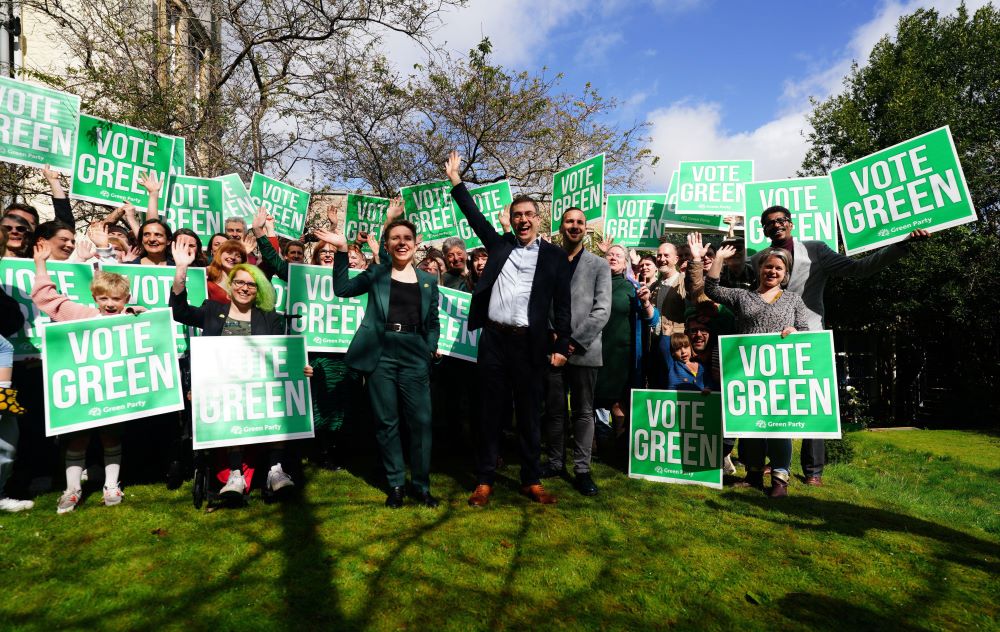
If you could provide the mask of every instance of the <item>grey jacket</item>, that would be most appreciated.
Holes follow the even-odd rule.
[[[864,278],[876,273],[905,255],[907,248],[899,244],[893,244],[863,258],[855,259],[831,250],[824,242],[794,240],[793,267],[788,290],[800,296],[806,307],[809,329],[814,331],[824,329],[825,308],[824,303],[824,292],[827,278],[831,276]],[[758,267],[760,252],[752,257],[752,263],[755,275],[759,274]]]
[[[577,366],[602,367],[602,331],[610,316],[612,292],[611,275],[608,263],[602,258],[583,249],[571,281],[571,339],[578,348],[569,358],[569,363]]]

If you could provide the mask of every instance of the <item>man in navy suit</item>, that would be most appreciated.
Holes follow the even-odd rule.
[[[521,493],[539,503],[552,504],[557,500],[540,485],[540,420],[547,366],[563,367],[570,354],[571,339],[570,281],[572,276],[565,251],[538,237],[539,214],[537,203],[528,196],[517,196],[510,208],[511,233],[500,234],[479,210],[460,177],[460,156],[453,150],[446,165],[446,172],[453,186],[452,195],[462,213],[488,252],[487,264],[473,292],[468,322],[470,329],[482,329],[478,349],[478,366],[482,405],[477,451],[477,486],[468,503],[473,506],[487,505],[494,484],[500,431],[512,405],[516,416],[521,458]]]

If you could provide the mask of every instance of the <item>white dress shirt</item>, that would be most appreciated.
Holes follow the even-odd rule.
[[[516,245],[501,270],[492,288],[488,314],[490,320],[503,324],[524,327],[528,326],[528,307],[533,280],[537,266],[540,239],[536,239],[526,246]]]

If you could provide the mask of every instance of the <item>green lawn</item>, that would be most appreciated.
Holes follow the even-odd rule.
[[[753,490],[717,490],[634,481],[603,465],[594,472],[603,493],[595,499],[581,498],[562,480],[549,485],[561,498],[557,507],[533,506],[515,493],[513,467],[490,507],[477,511],[466,506],[465,474],[434,473],[435,491],[448,501],[437,511],[410,507],[394,512],[382,508],[383,493],[353,473],[314,471],[303,499],[286,505],[265,505],[255,499],[247,509],[204,513],[191,508],[189,486],[167,493],[162,486],[131,486],[124,505],[105,509],[93,498],[72,515],[55,515],[55,493],[42,497],[32,513],[0,516],[0,629],[185,629],[183,630],[440,629],[780,629],[997,629],[1000,588],[1000,524],[996,436],[950,431],[857,433],[854,462],[828,468],[824,489],[792,483],[790,499],[773,502]]]

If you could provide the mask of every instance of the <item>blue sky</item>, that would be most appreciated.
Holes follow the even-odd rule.
[[[615,114],[621,120],[650,122],[651,146],[662,164],[646,174],[648,191],[664,189],[679,159],[755,159],[758,180],[793,176],[805,153],[809,96],[823,98],[839,90],[853,58],[863,62],[879,38],[894,31],[898,17],[932,5],[944,14],[953,12],[959,0],[823,1],[643,0],[470,0],[465,8],[444,13],[434,39],[447,49],[465,52],[486,34],[494,44],[494,58],[508,68],[564,72],[563,88],[573,93],[589,80],[603,95],[616,97],[624,104]],[[404,42],[389,40],[390,54],[403,69],[419,59],[419,53]],[[975,0],[966,3],[972,11],[986,2]]]

